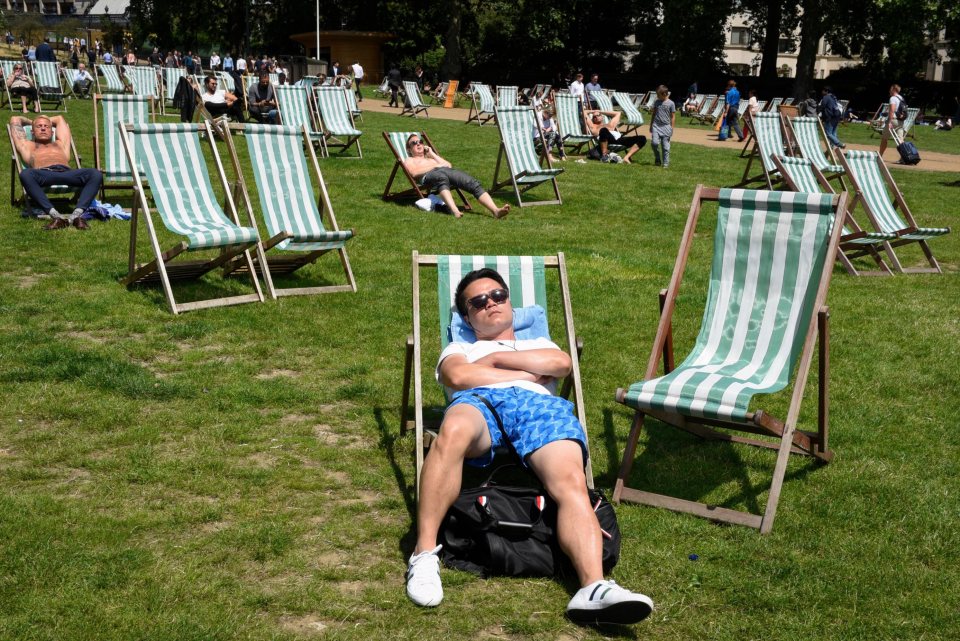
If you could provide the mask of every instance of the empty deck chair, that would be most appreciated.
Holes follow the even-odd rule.
[[[133,175],[123,148],[119,123],[139,125],[151,123],[154,119],[153,106],[150,97],[142,96],[109,94],[105,95],[96,94],[93,99],[94,111],[94,133],[93,144],[95,159],[95,167],[103,173],[101,196],[103,200],[107,191],[133,191]]]
[[[783,106],[789,106],[794,104],[795,98],[791,96],[784,99],[782,103]]]
[[[384,139],[396,159],[382,196],[384,200],[392,200],[406,198],[422,199],[426,197],[428,193],[409,172],[402,162],[409,157],[407,142],[412,135],[419,135],[424,143],[439,154],[436,146],[425,132],[382,132]],[[472,208],[461,189],[453,186],[450,191],[460,201],[456,204],[462,210],[471,210]],[[410,184],[410,188],[397,191],[390,191],[396,178],[401,171]]]
[[[690,114],[690,123],[693,124],[705,122],[706,118],[712,111],[714,106],[717,101],[717,95],[712,94],[704,97],[697,111]]]
[[[481,126],[486,123],[495,118],[495,102],[488,86],[481,83],[472,82],[470,86],[471,91],[469,95],[471,100],[470,110],[468,114],[467,124],[475,120]]]
[[[779,112],[779,106],[783,103],[783,98],[778,97],[773,99],[772,99],[766,109],[767,112]]]
[[[820,119],[816,117],[797,117],[784,119],[789,132],[789,137],[795,141],[802,157],[811,161],[817,169],[829,179],[837,179],[841,191],[846,190],[842,178],[845,171],[836,158],[834,150],[827,139]]]
[[[362,120],[362,112],[357,101],[355,93],[350,87],[344,86],[344,97],[345,97],[348,109],[355,120]]]
[[[324,147],[329,155],[330,147],[339,148],[343,154],[352,146],[356,144],[358,158],[362,158],[362,152],[360,144],[361,131],[356,128],[345,97],[347,90],[341,87],[331,87],[322,86],[314,88],[322,134],[324,138]]]
[[[160,99],[161,95],[159,90],[157,73],[153,67],[124,65],[124,72],[131,85],[132,93],[139,96],[146,96],[156,101]],[[200,80],[199,85],[202,87],[204,81]]]
[[[65,92],[61,85],[61,76],[59,70],[59,63],[34,61],[31,63],[33,70],[33,76],[37,91],[39,102],[43,111],[67,111],[67,105],[65,99]],[[45,107],[44,103],[53,104],[52,108]]]
[[[656,101],[657,97],[656,91],[652,91],[647,94],[645,101],[642,106],[641,109],[648,111],[652,111],[653,106]]]
[[[497,108],[497,122],[501,139],[491,193],[511,183],[519,206],[549,204],[562,204],[556,176],[563,172],[562,168],[553,168],[547,156],[538,157],[532,132],[536,131],[543,149],[547,148],[532,106],[511,107]],[[522,194],[543,182],[551,182],[555,197],[551,200],[528,202],[522,201]],[[510,174],[505,178],[500,180],[501,165]],[[541,160],[546,163],[546,167],[541,166]]]
[[[623,92],[613,92],[612,97],[613,102],[620,107],[622,113],[621,120],[621,125],[624,135],[630,135],[645,123],[642,113],[637,107],[630,94]]]
[[[878,248],[882,249],[885,242],[896,238],[895,234],[875,232],[866,232],[861,228],[848,210],[844,214],[843,228],[837,258],[850,275],[892,275],[891,271],[878,252]],[[774,155],[773,160],[787,185],[793,191],[812,193],[836,193],[825,177],[809,159]],[[868,255],[877,265],[878,271],[868,271],[858,270],[852,260]]]
[[[250,158],[259,159],[251,164],[255,179],[260,208],[260,217],[268,232],[262,245],[269,269],[261,269],[259,255],[255,261],[257,269],[262,273],[271,297],[357,291],[345,244],[354,236],[353,230],[339,230],[326,185],[306,129],[283,126],[233,123],[226,128],[226,138],[235,174],[239,177],[238,188],[252,227],[256,225],[252,199],[247,186],[231,132],[243,132]],[[337,252],[347,284],[278,288],[274,277],[293,273],[330,252]],[[226,273],[243,273],[249,267],[245,261],[234,259],[225,270]]]
[[[584,146],[591,146],[594,142],[593,136],[585,130],[582,113],[582,104],[579,98],[568,93],[557,93],[554,98],[556,111],[558,132],[564,147],[571,147],[574,153],[579,153]]]
[[[423,387],[424,369],[422,359],[427,353],[432,357],[449,344],[455,336],[459,340],[469,340],[455,306],[454,297],[457,284],[468,272],[485,267],[495,269],[507,282],[514,311],[514,327],[519,339],[550,337],[551,331],[564,338],[555,342],[569,354],[572,362],[571,374],[557,387],[558,395],[574,403],[576,415],[586,434],[587,428],[579,365],[579,356],[582,345],[575,333],[564,253],[542,256],[481,256],[423,255],[413,251],[413,317],[412,334],[407,336],[401,411],[401,435],[413,426],[416,437],[416,480],[415,491],[419,498],[420,474],[425,452],[435,437],[440,421],[425,416],[427,409]],[[421,307],[421,275],[425,270],[437,268],[438,334],[423,334],[422,319],[429,307]],[[593,487],[592,464],[588,446],[585,471],[588,486]],[[548,275],[557,279],[558,288],[548,287]],[[413,390],[413,417],[409,419],[412,383]],[[431,361],[425,371],[432,372],[435,366]],[[556,305],[549,305],[548,291]]]
[[[943,273],[926,240],[950,233],[950,227],[932,228],[922,228],[918,226],[913,216],[893,178],[877,152],[849,150],[839,156],[848,178],[852,183],[855,194],[849,210],[853,211],[857,204],[862,205],[876,231],[895,234],[897,238],[885,243],[884,247],[895,271],[902,273]],[[893,248],[912,243],[918,243],[931,267],[925,268],[904,268]]]
[[[748,162],[741,181],[736,186],[745,186],[757,182],[763,182],[768,189],[772,189],[774,183],[781,179],[772,160],[772,155],[785,155],[785,144],[782,129],[782,118],[778,112],[761,112],[751,116],[748,112],[747,119],[752,135],[752,149],[748,157]],[[754,161],[759,158],[762,172],[753,176],[749,173]]]
[[[422,101],[418,85],[413,81],[403,81],[404,95],[404,101],[403,108],[399,115],[410,115],[417,118],[419,112],[423,112],[429,118],[428,106]]]
[[[101,94],[110,93],[122,93],[126,92],[127,86],[122,78],[116,65],[108,64],[110,65],[96,65],[96,72],[95,77],[97,84],[97,92]]]
[[[725,96],[719,96],[716,101],[711,113],[707,114],[703,119],[706,123],[716,123],[721,119],[726,110]]]
[[[281,123],[285,126],[291,126],[296,128],[305,127],[310,134],[311,141],[322,148],[322,153],[326,156],[325,143],[325,138],[319,125],[313,105],[313,93],[305,87],[298,87],[291,85],[275,85],[274,89],[277,100],[277,105]],[[327,89],[336,89],[331,86]]]
[[[162,74],[164,94],[164,100],[162,104],[163,109],[173,105],[175,95],[180,79],[186,77],[186,70],[181,67],[163,67]]]
[[[847,196],[731,189],[720,190],[697,187],[668,290],[661,294],[661,317],[643,379],[616,393],[616,400],[636,411],[613,494],[614,500],[647,504],[723,522],[753,527],[768,534],[774,521],[790,453],[802,453],[826,462],[833,458],[828,446],[828,310],[825,303],[841,229],[834,221],[842,214]],[[760,515],[716,504],[715,496],[689,496],[682,498],[640,490],[629,486],[639,436],[647,416],[709,440],[749,444],[778,450],[764,512]],[[674,369],[672,329],[678,294],[704,201],[718,201],[717,224],[713,237],[714,255],[700,331],[690,355]],[[808,432],[797,430],[801,400],[813,361],[815,341],[819,343],[818,431]],[[783,420],[750,407],[753,397],[786,389],[793,377],[789,408]],[[689,453],[662,466],[664,470],[700,465]],[[717,427],[769,437],[775,440],[744,437],[718,431]],[[664,374],[657,376],[661,360]]]
[[[241,226],[214,139],[214,133],[209,121],[198,124],[165,124],[123,125],[121,138],[132,172],[136,195],[132,213],[128,275],[120,281],[128,287],[160,282],[172,313],[219,306],[263,301],[264,297],[254,269],[250,250],[254,249],[262,265],[263,255],[256,228]],[[255,292],[182,303],[177,303],[172,286],[173,281],[194,280],[242,255],[247,264]],[[162,250],[150,207],[149,193],[165,229],[184,239],[166,251]],[[213,187],[201,146],[200,133],[205,134],[215,167],[219,189],[225,196],[227,212],[218,204],[220,197]],[[146,226],[153,259],[145,263],[137,262],[137,232],[141,221]],[[199,250],[216,250],[215,255],[195,260],[176,260],[181,253]]]
[[[496,104],[497,107],[513,107],[518,105],[519,90],[519,86],[501,85],[497,85]]]
[[[391,95],[390,87],[389,78],[385,76],[381,82],[373,91],[374,95],[379,97],[386,98]]]
[[[14,142],[13,126],[8,123],[6,127],[11,148],[10,197],[11,205],[26,207],[32,203],[19,178],[19,174],[26,166],[21,157]],[[64,185],[53,185],[44,189],[51,200],[65,200],[72,201],[80,188]],[[81,160],[76,147],[75,136],[71,138],[71,158],[76,169],[81,167]],[[28,140],[32,140],[32,126],[27,125],[23,127]],[[56,127],[54,127],[53,136],[56,140]],[[62,211],[69,211],[65,207]]]

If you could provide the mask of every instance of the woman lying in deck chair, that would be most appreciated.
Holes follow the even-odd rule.
[[[511,209],[508,203],[499,208],[489,194],[481,185],[479,181],[463,171],[453,169],[451,163],[440,156],[432,149],[424,145],[418,134],[412,134],[406,142],[409,157],[403,161],[405,167],[416,180],[429,189],[436,189],[451,213],[458,218],[463,216],[451,194],[451,187],[463,189],[473,194],[481,204],[491,212],[495,218],[501,218],[507,215]]]

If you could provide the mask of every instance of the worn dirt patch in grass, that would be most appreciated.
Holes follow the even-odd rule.
[[[321,423],[313,426],[313,432],[319,443],[326,445],[334,446],[346,449],[357,449],[365,446],[366,444],[362,438],[354,434],[344,434],[339,430],[330,425]]]
[[[324,620],[308,615],[303,616],[284,616],[279,619],[279,623],[280,627],[289,632],[307,636],[316,636],[325,635],[334,632],[338,625],[335,621]]]
[[[18,276],[13,279],[16,287],[20,289],[28,289],[34,287],[49,274],[35,273],[28,270],[27,272]]]
[[[257,374],[254,378],[261,380],[270,380],[278,378],[296,378],[300,376],[300,372],[286,369],[271,369]]]

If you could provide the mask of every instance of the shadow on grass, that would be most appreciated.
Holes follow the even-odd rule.
[[[719,441],[711,442],[650,418],[646,417],[643,427],[648,436],[645,444],[638,444],[637,452],[626,485],[633,488],[688,500],[701,502],[718,488],[732,484],[738,488],[736,492],[711,505],[762,514],[767,505],[759,499],[769,492],[776,456],[775,449],[760,453],[768,458],[762,465],[759,483],[751,480],[750,468],[757,467],[741,458],[741,453],[761,450],[752,446]],[[604,443],[610,465],[603,475],[604,482],[611,486],[615,484],[622,455],[622,445],[617,438],[611,410],[604,410]],[[801,468],[786,472],[784,482],[802,478],[823,465],[811,457]]]

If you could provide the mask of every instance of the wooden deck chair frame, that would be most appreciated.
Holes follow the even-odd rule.
[[[828,141],[822,121],[816,117],[783,118],[786,129],[787,138],[796,142],[801,156],[812,161],[818,171],[830,180],[836,180],[840,191],[846,191],[846,185],[843,179],[844,171],[837,158],[835,151]],[[816,133],[816,142],[798,132],[797,122],[815,129]]]
[[[93,74],[97,84],[97,93],[102,95],[108,93],[126,93],[128,90],[128,86],[121,75],[117,66],[113,65],[97,64],[95,67],[95,73]],[[111,79],[115,79],[119,86],[111,85]],[[112,78],[107,78],[111,72],[115,76]],[[101,83],[101,75],[103,78],[103,83]]]
[[[304,161],[318,188],[316,211],[328,238],[313,243],[331,243],[329,247],[318,247],[301,251],[284,249],[281,245],[288,240],[297,243],[297,234],[291,230],[271,230],[267,224],[267,231],[274,234],[261,243],[269,267],[265,271],[261,267],[259,254],[254,262],[257,271],[263,276],[270,296],[275,299],[281,296],[308,295],[338,292],[357,292],[357,287],[344,243],[354,236],[354,230],[340,231],[320,167],[306,128],[301,127],[299,132],[302,138],[300,152],[304,154]],[[314,263],[322,256],[332,251],[336,251],[344,271],[347,284],[281,288],[275,285],[273,276],[290,274],[307,265]],[[245,208],[250,226],[257,227],[257,219],[234,141],[233,132],[243,133],[249,145],[255,136],[251,133],[254,128],[262,128],[266,131],[281,132],[276,125],[252,125],[232,123],[225,127],[225,136],[236,182],[235,189]],[[248,266],[245,261],[235,258],[224,269],[224,275],[246,273]],[[271,195],[262,193],[264,176],[257,179],[262,211],[264,206],[264,199]],[[324,213],[329,221],[328,226],[323,226]],[[311,176],[303,176],[305,180],[309,183]],[[270,167],[264,166],[265,171],[271,172]]]
[[[344,155],[355,144],[358,155],[354,158],[363,159],[360,141],[362,134],[357,128],[346,97],[349,89],[336,86],[332,87],[318,86],[312,89],[312,106],[315,111],[316,122],[320,124],[320,131],[323,138],[323,147],[328,157],[332,157],[330,147],[340,149],[339,158],[352,158]],[[325,112],[325,108],[335,106],[327,101],[331,100],[339,106],[342,106],[343,124],[348,124],[356,133],[342,133],[334,132],[331,128],[332,114]]]
[[[423,101],[417,83],[413,81],[403,81],[404,96],[403,99],[403,108],[400,113],[401,116],[408,115],[416,118],[421,111],[429,118],[429,108]]]
[[[37,100],[43,112],[67,112],[66,93],[62,86],[62,75],[59,70],[59,63],[53,62],[32,61],[31,65],[33,78],[38,97]],[[56,77],[56,85],[50,84],[42,86],[40,79],[42,69],[49,81]],[[51,109],[45,108],[43,103],[52,103],[56,106]]]
[[[29,196],[19,180],[19,173],[26,167],[14,143],[13,126],[8,123],[6,127],[11,148],[10,201],[12,206],[26,206],[29,200]],[[49,192],[48,196],[52,196],[52,200],[56,200],[67,194],[70,194],[70,201],[75,200],[76,192],[79,192],[80,188],[63,186],[48,187]],[[71,141],[71,156],[76,168],[82,168],[81,159],[76,146],[75,136]],[[20,191],[19,199],[17,195],[18,186]]]
[[[764,534],[772,530],[790,453],[809,455],[822,462],[831,461],[832,453],[828,448],[829,316],[826,298],[842,226],[834,224],[828,240],[808,322],[804,328],[798,319],[797,336],[803,336],[802,346],[798,355],[786,419],[782,421],[761,410],[746,413],[744,420],[729,418],[706,418],[684,412],[643,409],[630,405],[625,389],[617,389],[616,400],[634,409],[634,415],[613,495],[613,500],[644,504],[695,515],[711,520],[757,528]],[[760,515],[632,488],[627,485],[636,453],[637,443],[646,415],[705,439],[747,444],[777,450],[776,462],[764,514]],[[694,238],[703,202],[720,200],[722,191],[697,185],[668,289],[660,292],[661,316],[643,381],[655,379],[662,360],[664,375],[674,370],[672,325],[680,286]],[[813,362],[816,341],[818,349],[818,428],[816,432],[799,431],[797,425],[803,394]],[[836,218],[846,205],[846,194],[840,194],[829,201]],[[763,440],[720,432],[717,427],[758,435],[773,437],[776,441]],[[822,204],[822,195],[798,194],[797,198]],[[766,192],[770,194],[784,194],[788,192]],[[749,193],[753,190],[731,190]]]
[[[160,283],[172,313],[176,315],[182,312],[252,302],[264,302],[264,297],[249,250],[254,249],[261,264],[265,264],[262,246],[255,232],[248,242],[221,245],[219,253],[211,258],[175,261],[176,257],[190,248],[188,242],[182,240],[166,251],[162,251],[151,213],[148,195],[151,188],[137,166],[131,135],[136,126],[129,124],[121,126],[122,141],[133,175],[135,195],[130,223],[128,274],[119,281],[129,289],[141,284]],[[246,262],[255,293],[180,303],[175,298],[172,286],[173,281],[194,281],[241,255]],[[216,166],[216,173],[225,194],[227,219],[239,228],[240,224],[235,203],[214,140],[214,131],[209,121],[191,125],[143,125],[152,127],[185,128],[205,134]],[[146,226],[154,258],[146,263],[137,262],[137,234],[141,215]]]
[[[950,233],[950,228],[919,228],[900,190],[889,171],[877,152],[865,152],[849,151],[840,154],[839,158],[852,185],[854,194],[850,207],[852,213],[858,204],[862,206],[872,224],[877,231],[893,233],[897,238],[884,243],[884,247],[894,271],[901,273],[943,273],[927,242],[931,238]],[[873,206],[864,192],[877,189],[883,191],[883,198],[889,199],[888,191],[893,196],[892,207],[894,215],[899,210],[900,218],[897,223],[907,223],[902,229],[894,229],[883,222],[883,214]],[[920,246],[930,266],[926,268],[904,268],[893,248],[916,243]],[[883,185],[870,185],[853,169],[847,156],[861,155],[868,162],[866,154],[873,154],[872,162],[879,175]]]
[[[522,306],[515,299],[525,300],[524,305],[537,303],[546,309],[546,276],[548,271],[556,273],[562,310],[564,342],[556,341],[571,357],[571,373],[558,387],[558,395],[574,403],[577,417],[586,434],[588,434],[579,362],[584,345],[575,332],[565,257],[562,252],[540,257],[496,256],[444,256],[422,254],[412,251],[412,333],[406,338],[406,344],[401,409],[401,436],[413,427],[416,437],[416,494],[419,499],[420,478],[425,452],[435,438],[440,421],[426,420],[424,414],[423,369],[422,364],[423,344],[421,301],[421,270],[432,269],[439,271],[442,260],[454,260],[468,271],[482,267],[496,268],[513,292],[523,288],[523,297],[513,296],[515,309]],[[585,474],[589,488],[593,488],[592,462],[588,448]],[[450,321],[438,319],[441,346],[446,343],[444,335]],[[439,308],[448,312],[452,307],[452,288],[449,292],[451,298]],[[409,418],[411,386],[413,387],[413,417]],[[519,277],[525,272],[531,273],[528,285]],[[542,283],[536,268],[542,260]],[[438,292],[438,297],[443,297],[448,292]]]
[[[481,126],[495,119],[496,101],[488,86],[481,83],[471,83],[470,88],[469,97],[471,101],[466,124],[475,121]],[[484,104],[488,98],[490,104]],[[489,105],[489,110],[485,109]],[[483,86],[483,90],[479,89]]]
[[[149,97],[118,94],[93,94],[94,127],[93,144],[95,167],[102,172],[103,178],[100,194],[103,201],[107,191],[133,192],[134,183],[131,172],[123,172],[123,176],[118,176],[109,170],[111,152],[116,153],[126,161],[126,157],[119,139],[120,131],[116,122],[109,122],[103,121],[104,129],[103,133],[104,147],[103,152],[100,147],[101,137],[100,123],[102,119],[100,108],[101,104],[114,100],[127,101],[141,101],[146,103],[148,118],[145,122],[155,122],[154,102]],[[119,146],[115,147],[113,152],[110,147],[111,135],[116,135]]]
[[[867,232],[860,227],[850,211],[844,211],[844,228],[841,236],[837,258],[849,274],[855,276],[890,276],[892,272],[877,250],[878,246],[883,247],[884,242],[896,238],[895,234],[888,234],[876,232]],[[773,160],[789,190],[800,192],[837,194],[837,190],[833,189],[824,174],[809,159],[774,155]],[[852,260],[867,256],[871,257],[878,266],[878,271],[865,271],[857,269]],[[804,175],[804,168],[810,173]]]
[[[425,132],[391,132],[383,131],[382,135],[388,147],[394,155],[395,161],[389,178],[386,184],[382,198],[386,201],[408,198],[421,199],[427,197],[429,192],[423,190],[420,184],[409,172],[403,163],[406,156],[400,153],[406,154],[405,144],[408,134],[417,133],[425,143],[428,146],[439,154],[436,146]],[[456,194],[455,198],[459,200],[458,207],[462,210],[473,210],[461,188],[453,187],[451,193]],[[410,188],[400,191],[391,192],[391,188],[398,176],[398,172],[402,172],[410,184]],[[392,139],[391,134],[403,133],[404,135],[396,137],[404,139],[401,149],[397,148]]]
[[[783,118],[779,112],[761,112],[755,115],[748,113],[747,118],[752,135],[751,140],[753,146],[748,156],[748,161],[741,180],[735,187],[741,187],[760,182],[764,183],[767,189],[772,189],[774,185],[782,180],[777,171],[772,161],[772,155],[785,155],[786,143],[784,132]],[[755,160],[759,160],[762,172],[751,177],[750,170]],[[779,150],[775,147],[779,139]],[[771,127],[775,120],[776,128]]]
[[[548,154],[548,150],[540,123],[534,113],[532,106],[497,108],[497,125],[501,138],[492,186],[490,192],[494,193],[511,184],[520,207],[539,205],[563,205],[556,176],[564,170],[553,168]],[[555,198],[551,200],[529,201],[524,203],[522,195],[534,187],[548,181],[552,184]],[[540,175],[518,166],[516,155],[524,153],[525,147],[527,153],[539,157],[539,164],[547,164],[544,173]],[[505,135],[505,127],[510,127],[514,118],[524,120],[524,114],[529,114],[529,123],[522,123],[516,130],[508,129]],[[540,144],[541,153],[537,154],[530,132],[535,123]],[[509,174],[507,178],[500,179],[501,165]],[[509,121],[504,123],[501,119]]]

